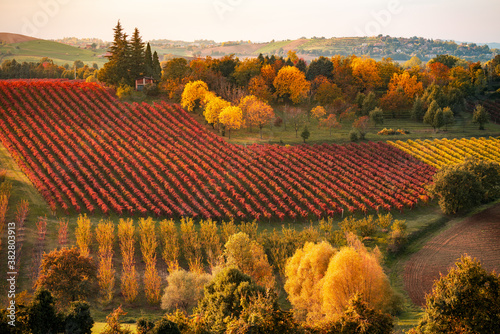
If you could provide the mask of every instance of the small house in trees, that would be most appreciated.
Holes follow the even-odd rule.
[[[142,77],[135,80],[135,89],[138,91],[142,91],[145,85],[154,83],[154,79],[151,77]]]

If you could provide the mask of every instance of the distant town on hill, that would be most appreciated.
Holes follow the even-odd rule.
[[[309,60],[322,56],[347,55],[367,56],[374,58],[390,58],[404,62],[414,56],[426,61],[433,58],[437,55],[444,54],[453,55],[471,61],[486,61],[491,59],[500,52],[500,43],[481,44],[414,37],[408,38],[384,36],[380,35],[372,37],[355,37],[327,38],[323,37],[301,38],[294,40],[272,41],[265,43],[256,43],[249,41],[238,41],[216,42],[212,40],[196,40],[192,42],[164,39],[149,40],[150,44],[158,53],[161,60],[167,60],[176,57],[203,57],[207,56],[218,57],[233,54],[239,57],[255,57],[260,54],[269,55],[285,56],[290,49],[296,51],[299,57]],[[110,43],[94,38],[79,39],[75,38],[65,38],[54,41],[82,48],[93,49],[106,49]]]

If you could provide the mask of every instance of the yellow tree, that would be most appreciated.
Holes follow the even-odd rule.
[[[241,99],[239,106],[241,108],[244,121],[245,125],[249,127],[255,125],[259,127],[261,140],[262,138],[262,129],[265,125],[269,123],[274,116],[274,110],[270,105],[263,101],[252,95],[248,95]]]
[[[307,242],[303,248],[298,249],[292,257],[287,262],[285,269],[286,282],[284,287],[290,301],[296,311],[296,315],[300,318],[312,321],[320,320],[322,317],[322,307],[321,286],[322,280],[327,270],[331,258],[335,253],[335,249],[327,242],[316,243]]]
[[[208,87],[206,83],[200,80],[192,81],[186,84],[183,92],[181,98],[181,106],[189,111],[193,111],[197,106],[201,104],[204,99],[205,95],[208,91]]]
[[[219,116],[219,121],[228,131],[229,138],[230,138],[231,130],[233,129],[235,130],[240,128],[243,124],[242,111],[239,107],[235,106],[229,106],[224,108],[221,112]]]
[[[206,220],[200,220],[200,229],[199,236],[205,252],[207,260],[211,268],[215,268],[219,263],[222,253],[221,249],[222,247],[221,240],[220,236],[218,232],[218,227],[216,222],[210,219]]]
[[[98,242],[99,262],[97,276],[101,292],[104,297],[104,302],[110,302],[113,297],[115,278],[115,271],[113,267],[113,253],[114,231],[114,224],[110,221],[102,221],[97,225],[96,232],[96,238]]]
[[[310,83],[306,79],[305,74],[295,67],[291,66],[286,66],[281,68],[273,82],[276,92],[278,96],[290,101],[295,104],[299,103],[306,98],[310,88]]]
[[[194,222],[192,218],[188,218],[182,217],[181,220],[180,230],[181,232],[181,237],[183,248],[182,250],[185,258],[188,264],[190,271],[194,272],[203,273],[203,260],[202,249],[198,233],[194,226]]]
[[[138,283],[135,265],[135,229],[132,219],[120,219],[118,226],[118,234],[122,256],[122,260],[123,268],[121,280],[121,289],[126,301],[133,302],[138,294]]]
[[[77,220],[77,227],[75,231],[76,237],[76,241],[82,256],[89,256],[90,252],[90,245],[92,241],[92,234],[91,230],[92,224],[89,218],[85,214],[79,216]]]
[[[231,105],[230,103],[221,98],[214,95],[210,95],[207,98],[207,102],[203,114],[207,122],[213,126],[217,125],[219,122],[219,116],[223,109]]]
[[[324,107],[320,106],[315,106],[311,111],[311,115],[316,119],[319,121],[323,119],[326,115],[326,111]]]
[[[232,265],[237,267],[244,273],[253,278],[257,284],[267,288],[273,288],[275,282],[271,265],[269,263],[263,247],[256,240],[251,240],[247,234],[243,232],[239,232],[239,233],[232,235],[225,244],[225,250],[224,254],[228,265]]]
[[[144,276],[145,293],[148,300],[152,305],[160,301],[161,292],[160,288],[161,280],[156,268],[156,249],[158,244],[157,242],[155,224],[152,218],[141,218],[139,222],[139,228],[141,239],[140,246],[144,261],[146,264],[146,268]]]
[[[160,233],[163,249],[162,256],[167,266],[169,272],[171,273],[179,269],[179,261],[180,251],[179,234],[176,226],[174,221],[171,219],[169,220],[164,220],[160,222]]]
[[[352,236],[350,237],[352,246],[348,246],[343,248],[331,258],[328,268],[321,284],[321,294],[323,299],[322,310],[324,314],[333,317],[336,315],[340,315],[346,310],[349,300],[358,293],[362,294],[364,301],[371,307],[380,310],[386,310],[390,302],[392,294],[388,279],[384,272],[380,264],[380,253],[377,249],[371,252],[367,250],[359,240]]]

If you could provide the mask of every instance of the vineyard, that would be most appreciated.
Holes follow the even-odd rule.
[[[389,142],[396,147],[424,162],[439,169],[447,165],[460,163],[464,161],[466,157],[475,157],[484,160],[488,160],[500,163],[500,140],[493,138],[488,139],[482,138],[477,139],[475,138],[468,139],[462,138],[460,139],[454,139],[450,140],[446,139],[422,140],[409,140],[405,142],[401,141]]]
[[[152,104],[122,103],[100,85],[81,82],[49,80],[0,81],[0,140],[54,211],[112,214],[151,215],[166,217],[178,217],[185,216],[216,219],[231,218],[244,220],[259,219],[281,220],[286,219],[300,219],[340,215],[346,212],[364,212],[409,208],[428,200],[425,187],[437,169],[422,162],[392,145],[374,142],[344,145],[329,144],[286,147],[275,145],[253,145],[245,147],[233,145],[202,127],[188,114],[178,106],[161,102]]]

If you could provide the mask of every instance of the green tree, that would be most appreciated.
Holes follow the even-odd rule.
[[[374,109],[377,105],[377,101],[376,98],[375,93],[371,92],[369,92],[363,100],[361,107],[361,115],[364,116],[369,115],[369,112]]]
[[[484,189],[478,177],[469,171],[464,169],[462,164],[446,166],[437,172],[433,178],[434,183],[431,187],[431,194],[439,198],[439,204],[443,212],[447,214],[454,214],[463,211],[467,211],[480,204],[484,194]]]
[[[332,79],[333,64],[330,59],[322,56],[313,60],[312,60],[307,70],[306,75],[307,80],[312,81],[319,76],[323,76],[328,79]]]
[[[309,137],[310,137],[310,133],[307,126],[305,126],[303,132],[302,130],[301,136],[304,142],[304,144]]]
[[[489,121],[489,115],[488,113],[482,105],[477,105],[473,113],[473,122],[477,124],[479,124],[479,130],[484,130],[484,124],[487,124]]]
[[[450,107],[445,107],[443,110],[444,125],[446,126],[446,130],[448,130],[448,126],[454,124],[455,120],[454,118],[454,114]]]
[[[103,68],[99,71],[98,76],[99,81],[102,81],[114,85],[123,84],[132,85],[129,74],[130,62],[129,60],[130,56],[130,47],[127,40],[127,36],[123,31],[123,30],[119,20],[114,29],[114,39],[109,49],[110,55],[108,56],[108,62],[104,64]]]
[[[155,80],[159,81],[161,79],[162,73],[161,64],[160,64],[158,55],[156,51],[154,51],[152,58],[152,76]]]
[[[422,121],[425,114],[426,113],[425,106],[423,99],[421,97],[417,97],[415,100],[411,110],[411,116],[412,120],[418,121]]]
[[[186,59],[182,58],[174,58],[174,59],[167,61],[163,69],[163,73],[162,80],[175,79],[180,80],[187,76],[189,72],[189,67]]]
[[[58,314],[55,307],[55,303],[54,299],[49,291],[44,289],[39,289],[35,294],[34,299],[29,306],[28,311],[28,324],[32,334],[57,334],[63,329],[64,318],[62,314]]]
[[[439,129],[445,125],[445,119],[444,115],[443,110],[442,108],[439,108],[436,112],[434,116],[433,124],[432,124],[435,129]]]
[[[423,118],[423,122],[431,126],[435,129],[436,129],[435,124],[435,117],[436,113],[439,108],[439,106],[438,104],[434,99],[429,106]]]
[[[137,28],[135,28],[132,37],[130,44],[130,65],[129,74],[131,79],[135,80],[144,75],[145,68],[144,61],[144,44]]]
[[[381,108],[377,107],[376,108],[372,110],[369,112],[369,116],[372,122],[376,125],[383,125],[384,121],[384,116],[383,111]]]
[[[148,42],[146,46],[146,49],[144,55],[144,75],[148,77],[153,77],[153,56],[149,42]]]
[[[77,248],[63,248],[43,255],[40,271],[36,286],[45,288],[52,292],[59,301],[65,303],[85,298],[93,292],[96,280],[96,276],[97,268],[93,261],[90,257],[82,256]]]
[[[65,334],[91,334],[94,323],[93,319],[90,312],[90,305],[86,302],[81,301],[71,302],[70,308],[66,317],[65,324]]]
[[[198,312],[203,315],[207,326],[213,333],[225,333],[228,318],[239,318],[246,304],[253,298],[260,294],[264,294],[264,289],[254,283],[250,276],[244,274],[239,270],[233,267],[227,267],[218,273],[210,283],[205,286],[204,296],[198,305]]]
[[[442,276],[434,285],[432,291],[426,298],[425,314],[418,326],[411,333],[417,334],[432,333],[476,333],[481,334],[498,333],[500,321],[500,276],[494,272],[490,273],[483,268],[480,262],[468,256],[463,256],[450,271],[446,276]]]

